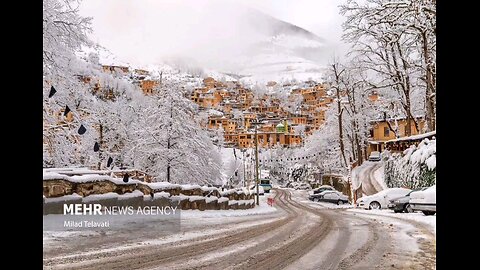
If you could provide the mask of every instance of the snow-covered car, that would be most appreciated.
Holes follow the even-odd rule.
[[[320,201],[334,203],[340,205],[340,204],[349,203],[349,197],[340,192],[335,190],[334,191],[330,190],[326,190],[318,194],[314,194],[310,196],[314,196],[313,201]]]
[[[301,183],[300,185],[296,187],[296,189],[301,190],[307,190],[311,189],[311,186],[307,183]]]
[[[388,208],[392,210],[396,213],[407,212],[405,213],[410,213],[415,212],[409,203],[410,199],[410,195],[414,192],[424,190],[428,188],[422,188],[420,189],[413,190],[404,196],[394,198],[389,201]]]
[[[434,185],[422,191],[417,191],[410,194],[410,199],[409,203],[414,211],[421,211],[426,215],[434,215],[436,212],[436,185]]]
[[[386,209],[390,200],[394,198],[400,197],[405,195],[412,191],[411,189],[401,188],[388,188],[375,194],[363,197],[357,200],[357,207],[368,209]]]
[[[335,190],[334,187],[333,187],[329,185],[323,185],[313,190],[313,194],[318,194],[326,190]]]
[[[308,198],[309,200],[314,201],[319,201],[320,198],[324,196],[323,195],[328,191],[332,191],[337,192],[339,191],[328,189],[326,190],[322,190],[322,191],[318,193],[312,192],[310,192],[310,194]]]
[[[370,154],[370,155],[368,159],[370,161],[380,161],[381,159],[381,153],[377,151],[372,151]]]

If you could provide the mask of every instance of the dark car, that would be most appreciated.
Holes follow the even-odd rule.
[[[320,202],[320,201],[333,203],[337,204],[341,205],[339,204],[349,203],[349,197],[345,195],[338,191],[334,190],[335,191],[327,190],[319,194],[314,194],[309,196],[309,200]]]
[[[318,201],[319,197],[320,199],[320,194],[311,194],[313,195],[309,195],[308,199],[312,201]]]
[[[414,211],[410,205],[409,203],[410,199],[410,194],[415,191],[425,190],[427,188],[420,188],[422,189],[418,189],[410,191],[409,193],[404,196],[395,198],[389,201],[388,208],[392,210],[396,213],[406,212],[407,213],[413,213]]]

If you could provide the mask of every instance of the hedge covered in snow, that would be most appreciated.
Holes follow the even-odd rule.
[[[422,187],[427,187],[436,184],[436,140],[425,139],[417,146],[413,145],[402,153],[391,153],[388,151],[383,152],[383,157],[385,160],[384,179],[388,187],[408,187],[414,189]]]

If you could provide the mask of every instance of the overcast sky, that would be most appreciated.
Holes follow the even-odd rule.
[[[339,13],[338,5],[343,1],[340,0],[244,0],[240,1],[236,1],[255,8],[274,17],[299,26],[333,42],[340,41],[342,17]]]
[[[249,35],[240,25],[235,24],[235,17],[241,17],[245,9],[237,8],[241,5],[254,8],[274,17],[301,27],[327,40],[330,45],[340,43],[342,17],[338,13],[338,5],[341,0],[83,0],[81,8],[81,14],[93,18],[92,24],[94,31],[92,39],[106,47],[121,59],[129,62],[148,63],[156,63],[166,56],[178,56],[188,53],[195,55],[205,52],[205,57],[211,57],[220,51],[243,44]],[[224,44],[224,49],[218,44]]]

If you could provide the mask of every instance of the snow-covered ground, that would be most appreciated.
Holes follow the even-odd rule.
[[[254,58],[247,58],[249,59],[244,61],[249,64],[238,73],[243,74],[248,74],[244,77],[239,81],[248,86],[252,86],[258,83],[264,84],[270,81],[275,81],[281,83],[287,80],[307,81],[308,80],[322,81],[325,68],[305,59],[299,57],[274,53],[259,55]],[[275,61],[270,60],[275,58]]]
[[[346,209],[353,208],[354,206],[350,204],[344,204],[338,205],[333,203],[323,202],[315,202],[308,200],[302,200],[301,202],[308,204],[311,207],[322,209]]]
[[[275,192],[273,190],[271,193],[260,196],[260,205],[250,209],[226,210],[207,210],[203,211],[197,210],[180,210],[180,225],[184,224],[193,223],[197,224],[214,222],[226,217],[230,218],[237,217],[270,214],[276,212],[278,209],[267,204],[267,198],[275,196]],[[78,237],[83,237],[100,234],[99,232],[94,230],[70,231],[44,231],[43,236],[44,245],[48,245],[52,241],[57,241],[62,238],[67,238],[75,236]],[[115,229],[118,230],[124,228],[130,228],[134,224],[139,224],[143,222],[151,223],[156,221],[154,217],[132,216],[125,215],[127,216],[122,216],[116,219],[116,224]],[[51,223],[58,219],[58,222],[63,222],[62,215],[58,215],[48,215],[44,216],[44,222]],[[108,230],[104,233],[109,234]],[[121,225],[117,223],[121,221]]]
[[[312,191],[301,190],[297,190],[289,188],[287,189],[293,191],[292,194],[292,198],[301,203],[307,204],[309,206],[314,208],[325,209],[344,209],[353,208],[353,205],[349,204],[344,204],[338,205],[333,203],[325,202],[314,202],[309,200],[308,197],[312,192]]]
[[[364,214],[371,216],[378,217],[392,217],[405,220],[409,220],[417,222],[424,224],[428,228],[436,235],[436,215],[430,216],[425,216],[422,212],[408,213],[395,213],[390,210],[368,210],[356,208],[352,209],[348,209],[347,211]]]
[[[391,210],[387,209],[369,210],[357,208],[350,204],[337,205],[332,203],[322,202],[315,202],[308,200],[308,195],[309,191],[297,190],[289,189],[287,190],[292,190],[292,198],[301,203],[304,203],[311,207],[315,208],[324,209],[345,209],[350,212],[359,213],[365,215],[367,215],[372,218],[380,217],[391,217],[406,220],[418,222],[426,226],[431,232],[436,233],[436,215],[430,216],[425,216],[422,212],[408,213],[395,213]]]
[[[229,269],[233,265],[251,269],[391,269],[433,269],[435,264],[435,236],[422,224],[399,218],[400,215],[383,215],[382,211],[354,211],[354,209],[324,209],[328,207],[339,208],[343,207],[321,203],[308,203],[322,209],[315,212],[299,205],[303,203],[307,191],[293,191],[291,201],[288,195],[278,205],[279,211],[274,212],[266,204],[267,199],[275,194],[269,194],[261,197],[261,206],[255,211],[258,215],[250,214],[246,211],[237,216],[230,216],[229,210],[216,212],[189,210],[182,217],[182,230],[176,233],[166,233],[156,230],[151,230],[142,225],[139,229],[132,228],[116,233],[83,237],[66,237],[62,239],[54,238],[44,245],[44,265],[49,266],[95,267],[110,268],[115,265],[125,268],[135,268],[150,269],[155,266],[164,269],[189,269],[203,267]],[[290,193],[290,191],[279,190],[275,192]],[[232,211],[240,214],[241,209]]]
[[[275,196],[273,192],[269,194],[266,194],[260,197],[260,205],[250,209],[238,210],[207,210],[203,211],[195,210],[181,210],[181,217],[182,221],[187,221],[193,218],[210,218],[227,217],[231,217],[253,215],[266,214],[271,213],[277,211],[277,208],[267,205],[267,198]]]

